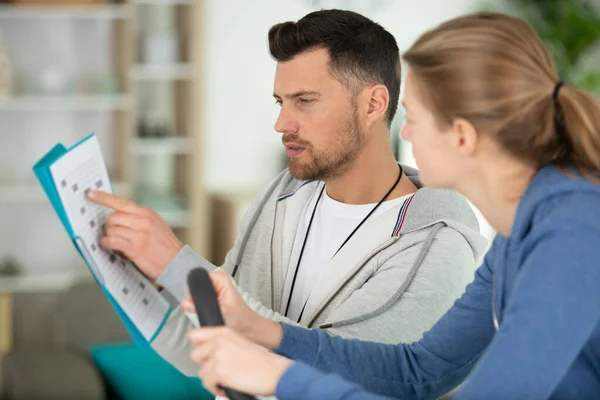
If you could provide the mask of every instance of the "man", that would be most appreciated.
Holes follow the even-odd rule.
[[[270,53],[277,61],[273,95],[281,108],[274,130],[282,132],[290,167],[278,176],[258,199],[245,217],[233,249],[228,254],[222,269],[232,275],[250,306],[264,316],[308,327],[320,327],[336,335],[389,343],[416,340],[441,317],[472,279],[478,257],[485,247],[485,241],[479,234],[476,218],[465,199],[453,192],[421,187],[415,170],[397,165],[389,144],[389,128],[397,107],[400,88],[399,50],[393,36],[368,18],[349,11],[326,10],[311,13],[297,22],[287,22],[273,26],[269,32]],[[182,244],[155,213],[126,200],[95,192],[94,200],[117,211],[109,217],[102,245],[106,248],[124,253],[149,277],[180,301],[186,296],[186,274],[194,267],[217,268]],[[198,367],[189,360],[190,349],[187,334],[193,323],[178,307],[152,344],[160,354],[186,374],[195,375]]]

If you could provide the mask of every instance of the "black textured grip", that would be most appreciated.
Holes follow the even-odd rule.
[[[196,309],[197,315],[201,326],[220,326],[224,325],[224,321],[218,305],[217,297],[213,286],[207,271],[201,268],[195,268],[188,274],[188,284],[193,302]],[[255,397],[227,388],[223,388],[227,396],[231,400],[256,400]]]

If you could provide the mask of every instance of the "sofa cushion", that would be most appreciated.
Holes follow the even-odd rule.
[[[90,351],[91,357],[108,385],[110,391],[120,400],[147,400],[154,399],[195,400],[214,399],[213,395],[204,388],[198,378],[185,376],[163,359],[151,348],[143,348],[133,344],[119,344],[91,346]]]
[[[121,343],[131,341],[131,337],[120,319],[103,292],[94,281],[86,280],[77,283],[59,295],[55,311],[54,326],[54,335],[56,344],[75,348],[87,353],[88,345],[98,343]]]
[[[0,397],[4,396],[9,399],[59,399],[63,400],[76,399],[105,399],[104,384],[101,377],[87,355],[56,348],[38,347],[29,347],[27,348],[13,349],[3,357],[1,366],[3,388]]]

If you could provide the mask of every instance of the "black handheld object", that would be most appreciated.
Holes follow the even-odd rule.
[[[218,304],[217,296],[207,271],[201,268],[196,268],[191,270],[188,276],[188,284],[191,295],[197,314],[201,326],[221,326],[225,324]],[[227,388],[222,388],[225,392],[230,400],[256,400],[255,397]]]

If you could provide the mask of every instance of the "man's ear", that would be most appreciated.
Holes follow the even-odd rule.
[[[367,107],[367,123],[370,125],[379,120],[385,118],[389,105],[389,93],[386,86],[381,84],[377,84],[368,88],[366,93]]]

